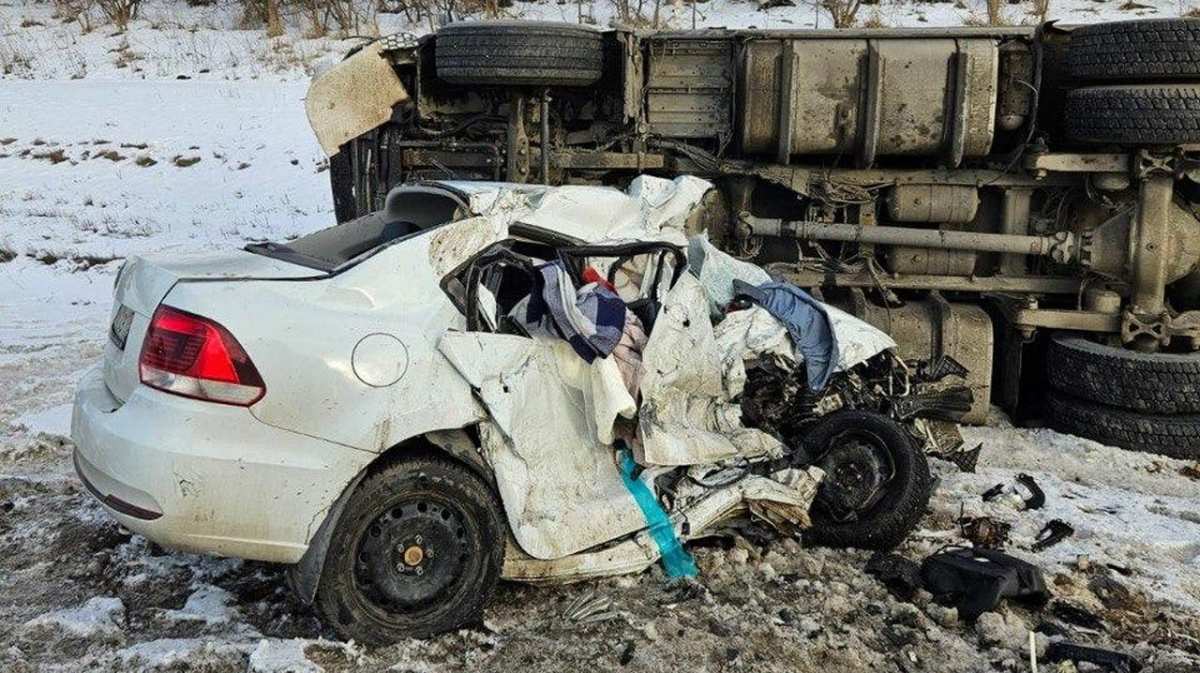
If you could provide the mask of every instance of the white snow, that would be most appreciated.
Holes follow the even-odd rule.
[[[53,3],[0,0],[0,366],[13,373],[0,389],[0,435],[16,437],[9,458],[43,451],[54,480],[68,479],[69,453],[32,437],[67,434],[72,391],[81,371],[99,359],[106,336],[113,278],[121,258],[134,253],[232,248],[257,240],[290,238],[333,223],[325,162],[305,121],[302,104],[308,74],[319,61],[338,58],[356,39],[306,38],[294,17],[285,36],[267,39],[261,29],[237,30],[240,12],[233,2],[194,9],[181,0],[146,0],[142,16],[125,34],[103,25],[89,32],[53,17]],[[987,514],[1012,523],[1015,551],[1054,572],[1085,557],[1131,570],[1126,580],[1157,599],[1200,613],[1200,484],[1177,473],[1184,463],[1118,450],[1044,430],[1019,430],[1003,426],[966,429],[967,441],[985,443],[978,474],[944,472],[932,520]],[[127,669],[184,666],[199,653],[246,652],[253,671],[320,671],[304,654],[310,640],[262,639],[240,620],[252,609],[209,582],[240,562],[184,554],[152,555],[138,537],[116,550],[117,560],[138,569],[125,583],[168,582],[179,564],[196,569],[197,583],[181,608],[163,614],[181,625],[222,626],[225,636],[162,639],[133,644],[117,652]],[[810,0],[761,12],[750,0],[713,0],[695,5],[697,26],[780,28],[829,27],[829,17]],[[21,629],[54,629],[85,638],[121,633],[126,609],[119,598],[97,597],[29,619]],[[860,11],[860,19],[892,26],[935,26],[977,21],[984,15],[984,0],[938,3],[885,0]],[[1200,12],[1200,0],[1053,0],[1049,17],[1068,23]],[[1011,484],[1020,471],[1034,476],[1048,496],[1045,509],[1023,512],[1012,496],[984,504],[979,495],[996,483]],[[579,4],[518,2],[504,12],[530,18],[577,20]],[[1077,528],[1074,537],[1036,555],[1026,549],[1039,529],[1055,517]],[[616,2],[583,2],[583,12],[601,26],[612,22]],[[379,31],[428,31],[428,25],[407,26],[398,15],[378,15]],[[1002,6],[1010,21],[1031,23],[1029,2]],[[664,13],[682,27],[692,26],[691,5],[675,18],[665,2]],[[85,521],[105,516],[91,505],[78,513]],[[33,506],[19,497],[13,507]]]
[[[305,654],[305,647],[313,641],[302,639],[291,639],[287,640],[273,639],[262,639],[250,656],[249,669],[252,673],[319,673],[325,670],[322,667],[308,660]]]
[[[25,414],[17,418],[17,423],[26,427],[30,432],[64,436],[69,435],[72,412],[72,405],[68,403]]]
[[[53,611],[32,619],[25,623],[24,628],[30,630],[46,627],[57,629],[69,635],[85,638],[118,633],[124,622],[125,606],[119,598],[109,597],[93,597],[79,607]]]
[[[232,651],[250,652],[253,644],[236,644],[220,638],[167,638],[138,643],[117,651],[116,656],[123,666],[136,670],[160,670],[175,667],[187,668],[187,663],[195,658],[198,653],[205,652],[222,653]]]
[[[209,625],[226,624],[238,618],[238,611],[236,606],[231,604],[235,601],[234,596],[224,589],[211,585],[205,584],[199,586],[187,599],[184,606],[178,610],[170,610],[165,613],[169,619],[184,621],[199,621]]]
[[[960,505],[965,516],[988,515],[1013,524],[1012,540],[1017,550],[1027,549],[1043,526],[1052,519],[1060,519],[1075,528],[1075,535],[1044,551],[1021,555],[1050,569],[1076,563],[1082,555],[1096,564],[1112,564],[1133,571],[1127,580],[1156,599],[1200,613],[1200,517],[1195,506],[1200,499],[1200,483],[1177,474],[1186,462],[1161,457],[1124,451],[1046,430],[1018,430],[1001,423],[999,427],[963,428],[967,444],[984,443],[978,474],[955,472],[943,475],[936,507],[951,508],[950,514],[957,517]],[[1016,495],[984,503],[980,495],[999,482],[1012,489],[1017,473],[1031,474],[1047,496],[1043,509],[1025,510]]]

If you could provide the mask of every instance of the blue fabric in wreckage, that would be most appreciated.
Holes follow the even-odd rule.
[[[804,357],[809,387],[816,392],[824,389],[835,370],[839,361],[837,339],[830,319],[823,305],[810,295],[796,286],[782,282],[771,282],[756,286],[741,280],[733,280],[734,294],[746,298],[759,305],[784,324],[794,344]]]

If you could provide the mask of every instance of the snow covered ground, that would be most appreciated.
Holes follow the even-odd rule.
[[[225,4],[207,8],[154,0],[126,34],[101,26],[88,34],[52,18],[51,4],[0,0],[0,294],[0,671],[248,670],[259,671],[374,670],[617,670],[983,671],[1028,669],[1028,631],[1036,628],[1038,648],[1054,637],[1118,647],[1165,671],[1200,671],[1200,484],[1193,466],[1169,459],[1132,454],[1044,430],[1012,429],[999,419],[990,427],[967,430],[968,441],[984,443],[979,470],[969,475],[939,463],[940,489],[920,531],[898,551],[912,560],[959,541],[957,518],[987,514],[1014,525],[1010,549],[1045,568],[1057,602],[1042,613],[1011,607],[967,627],[924,597],[915,605],[898,601],[862,571],[867,553],[801,549],[792,541],[719,545],[699,550],[700,584],[667,585],[658,572],[559,589],[506,585],[481,627],[373,651],[329,640],[313,615],[289,599],[276,566],[166,552],[116,527],[80,488],[70,469],[69,406],[76,380],[102,353],[114,271],[128,253],[239,247],[249,241],[287,238],[333,223],[325,163],[303,117],[306,72],[354,40],[305,39],[295,30],[268,41],[259,30],[234,30],[239,10]],[[810,4],[759,11],[755,2],[711,0],[696,7],[700,25],[806,27],[829,19]],[[1050,16],[1067,21],[1184,13],[1197,9],[1197,0],[1053,1]],[[883,2],[861,12],[888,25],[946,25],[982,16],[982,3]],[[569,602],[591,591],[614,599],[618,618],[589,626],[574,625],[561,616]],[[1046,490],[1046,508],[1024,512],[1015,492],[984,504],[980,494],[1025,472]],[[1041,553],[1028,550],[1036,531],[1056,517],[1077,528],[1074,537]],[[576,18],[577,4],[517,3],[507,11],[540,18]],[[601,24],[611,20],[614,5],[598,2],[584,7]],[[1014,21],[1030,20],[1026,4],[1004,5]],[[379,16],[383,31],[405,28],[395,16]],[[1096,614],[1100,622],[1088,623],[1071,606]]]

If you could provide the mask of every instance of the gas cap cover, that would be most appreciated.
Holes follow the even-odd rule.
[[[402,378],[408,366],[408,356],[406,347],[399,339],[392,335],[384,333],[373,333],[362,338],[356,345],[352,354],[352,367],[356,376],[365,384],[374,387],[386,387],[394,384]]]

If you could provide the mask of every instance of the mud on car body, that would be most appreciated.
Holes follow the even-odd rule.
[[[1200,458],[1200,55],[1200,18],[1172,18],[1074,26],[851,30],[605,30],[551,23],[456,22],[418,40],[395,37],[373,42],[313,80],[308,97],[309,120],[330,161],[334,201],[342,220],[377,209],[391,185],[428,177],[623,186],[636,175],[696,175],[712,181],[709,236],[721,249],[764,266],[893,335],[906,359],[953,357],[967,366],[976,402],[964,420],[982,423],[992,402],[1020,420],[1045,412],[1052,427],[1123,447]]]
[[[244,250],[174,258],[132,257],[119,272],[106,359],[80,385],[73,420],[76,468],[84,484],[124,526],[168,547],[290,564],[292,588],[342,636],[373,643],[446,630],[478,617],[500,577],[531,582],[576,580],[644,569],[662,558],[670,573],[691,573],[683,542],[754,522],[812,541],[883,549],[899,543],[923,513],[932,489],[924,451],[954,452],[960,444],[953,422],[971,407],[963,369],[951,359],[921,364],[901,361],[890,337],[856,318],[808,298],[803,308],[821,340],[800,339],[764,295],[774,282],[761,268],[734,259],[708,243],[697,215],[712,186],[700,179],[636,179],[629,189],[426,182],[392,189],[383,210],[284,244],[254,244]]]

